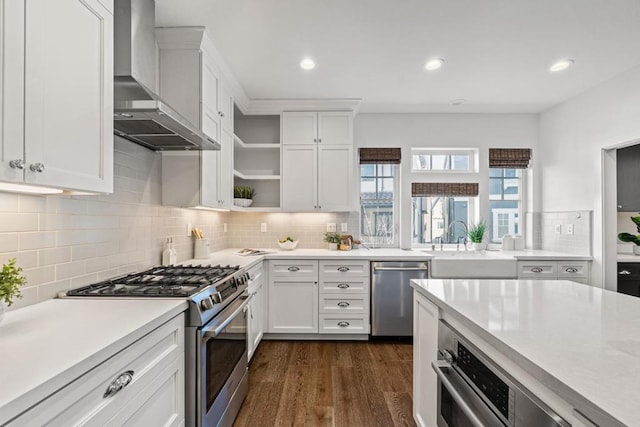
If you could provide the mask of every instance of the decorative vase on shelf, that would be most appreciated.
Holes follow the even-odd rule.
[[[253,201],[252,199],[238,198],[234,198],[234,205],[242,207],[250,207]]]

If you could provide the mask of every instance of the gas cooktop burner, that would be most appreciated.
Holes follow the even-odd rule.
[[[211,285],[215,284],[234,274],[239,270],[239,266],[169,266],[155,267],[140,273],[136,273],[104,281],[68,291],[67,296],[84,296],[135,297],[188,297]]]

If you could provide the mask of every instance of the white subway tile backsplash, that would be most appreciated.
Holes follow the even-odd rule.
[[[19,197],[17,194],[9,193],[0,193],[0,212],[17,212],[19,204]]]
[[[58,264],[55,267],[55,279],[58,280],[66,279],[78,276],[85,274],[85,261],[75,261],[73,262]]]
[[[0,233],[0,253],[5,252],[17,251],[19,247],[19,233]]]
[[[71,247],[62,247],[60,248],[43,249],[38,251],[38,265],[43,266],[64,263],[71,261]]]
[[[0,233],[7,232],[38,231],[38,214],[32,213],[0,213]]]
[[[55,281],[55,266],[50,266],[41,267],[33,268],[24,268],[25,277],[26,277],[28,286],[35,286]]]
[[[19,238],[19,250],[23,251],[33,249],[39,249],[55,247],[56,245],[56,232],[50,231],[43,232],[30,232],[20,233]]]

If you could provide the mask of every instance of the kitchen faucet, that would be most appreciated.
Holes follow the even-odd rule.
[[[459,249],[460,238],[464,238],[465,250],[467,250],[466,244],[468,232],[468,229],[467,224],[463,221],[461,220],[457,220],[450,223],[447,229],[447,236],[450,236],[451,232],[451,228],[457,223],[461,223],[464,228],[465,233],[464,237],[460,237],[458,238],[456,244],[457,242],[456,250],[460,250]]]

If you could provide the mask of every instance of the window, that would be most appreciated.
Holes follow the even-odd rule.
[[[439,242],[448,243],[455,243],[466,237],[465,225],[469,223],[473,211],[473,207],[476,197],[452,197],[433,196],[429,197],[412,197],[412,244],[416,245]]]
[[[449,149],[445,150],[439,149],[432,149],[412,148],[412,172],[431,172],[435,171],[444,172],[472,172],[475,168],[475,150],[459,149]]]
[[[397,216],[396,212],[398,192],[397,187],[398,183],[396,178],[397,168],[395,164],[362,164],[361,168],[360,221],[360,237],[363,242],[372,246],[392,246],[396,245]]]
[[[520,218],[521,218],[522,182],[523,169],[499,168],[489,168],[489,212],[488,225],[489,241],[495,243],[501,242],[502,238],[505,234],[522,234]]]

